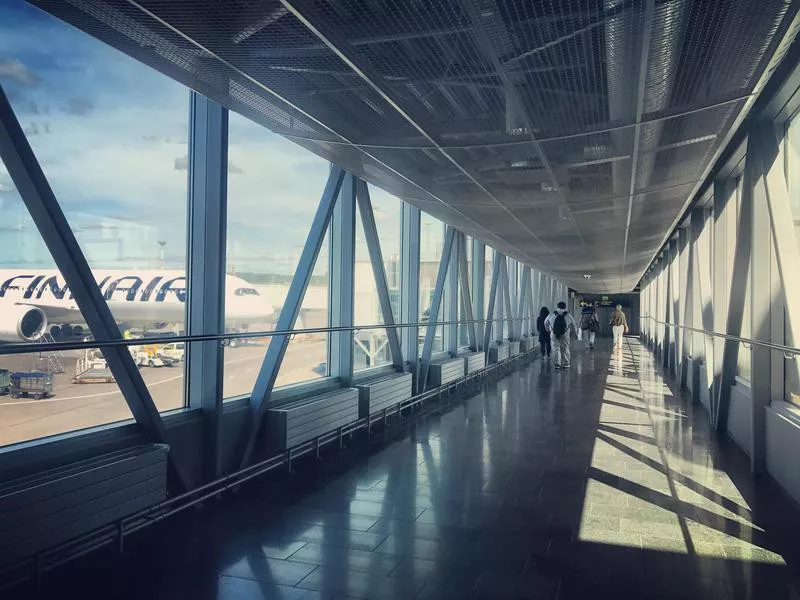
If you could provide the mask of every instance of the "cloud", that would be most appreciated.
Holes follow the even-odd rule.
[[[0,59],[0,79],[6,78],[21,84],[29,86],[34,86],[38,84],[39,78],[25,65],[19,59]]]
[[[182,156],[175,159],[174,164],[174,169],[178,171],[188,171],[188,154]],[[228,167],[228,174],[243,174],[244,170],[236,164],[229,160]]]
[[[85,116],[89,114],[94,110],[95,106],[91,99],[84,97],[77,97],[67,100],[65,105],[61,107],[65,113],[78,116]]]

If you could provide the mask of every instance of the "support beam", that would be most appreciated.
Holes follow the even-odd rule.
[[[712,285],[713,331],[724,333],[727,322],[728,302],[730,290],[730,284],[727,273],[728,249],[728,227],[728,214],[734,207],[729,206],[730,186],[728,180],[715,180],[713,191],[713,258]],[[713,388],[710,402],[712,427],[717,427],[716,418],[718,414],[717,402],[722,378],[723,358],[725,342],[723,338],[714,337],[712,341],[713,347]]]
[[[694,265],[693,254],[693,246],[691,238],[691,230],[687,227],[680,227],[679,232],[679,288],[681,292],[681,305],[679,309],[679,324],[692,328],[693,283],[694,279],[693,274]],[[691,353],[691,334],[679,327],[678,332],[678,343],[680,348],[678,370],[678,380],[680,388],[687,387],[686,362]]]
[[[466,327],[469,346],[473,351],[477,351],[477,339],[472,298],[468,273],[467,251],[466,244],[466,238],[462,233],[460,239],[461,247],[459,253],[459,259],[458,264],[461,295],[462,300],[461,307],[463,319],[467,321]]]
[[[677,377],[682,353],[680,347],[680,327],[681,319],[679,299],[680,297],[680,278],[679,263],[680,259],[679,248],[680,240],[677,238],[672,241],[670,248],[670,277],[671,285],[670,289],[671,303],[671,317],[670,321],[674,324],[671,328],[671,369],[673,374]]]
[[[402,202],[401,239],[401,310],[400,321],[404,324],[414,324],[419,322],[420,315],[419,306],[420,241],[420,210],[410,204]],[[406,327],[401,330],[401,346],[404,358],[407,362],[407,369],[417,377],[419,361],[419,328],[415,325]],[[419,389],[416,380],[414,389]]]
[[[727,319],[725,331],[728,335],[740,337],[745,305],[751,258],[752,217],[753,210],[752,199],[752,159],[746,162],[745,176],[739,206],[732,272],[729,283],[729,299],[727,303]],[[727,428],[731,391],[736,375],[739,352],[746,352],[737,341],[726,339],[723,345],[722,368],[719,388],[717,392],[716,413],[714,423],[717,431],[725,431]],[[730,180],[734,190],[729,195],[728,211],[736,211],[736,199],[735,180]]]
[[[714,328],[712,302],[711,277],[710,267],[711,261],[709,250],[710,246],[709,242],[711,223],[707,224],[703,208],[692,211],[692,224],[696,241],[695,256],[696,286],[699,296],[699,310],[702,329],[713,332]],[[703,348],[703,361],[707,379],[698,383],[707,387],[709,395],[713,394],[713,350],[712,338],[704,334],[697,334],[700,338],[699,342]]]
[[[488,354],[494,322],[495,307],[498,287],[501,278],[500,263],[502,255],[494,249],[492,272],[485,326],[483,346],[483,350],[488,362]]]
[[[437,325],[439,312],[442,302],[447,274],[455,236],[455,228],[448,226],[446,232],[433,296],[431,304],[421,359],[420,378],[418,384],[418,392],[424,392],[427,386],[427,377]]]
[[[448,267],[445,285],[445,292],[443,307],[443,320],[448,323],[444,328],[444,348],[453,356],[457,356],[459,343],[458,336],[458,304],[459,270],[460,241],[462,234],[456,230],[448,263]]]
[[[398,332],[395,326],[395,317],[393,313],[382,253],[367,183],[363,180],[356,179],[356,194],[358,206],[377,291],[381,312],[386,329],[388,344],[394,367],[399,370],[403,370],[403,357]]]
[[[355,286],[354,281],[356,210],[356,176],[348,172],[344,176],[339,197],[335,203],[330,226],[330,326],[349,328],[354,327],[354,302]],[[350,329],[345,331],[335,331],[330,333],[330,375],[336,377],[345,386],[351,386],[353,376],[354,332]]]
[[[504,304],[504,320],[508,334],[502,341],[506,341],[514,339],[514,311],[513,313],[510,291],[510,285],[509,267],[508,263],[509,259],[505,258],[502,262],[501,266],[502,278],[503,282],[502,289]]]
[[[90,267],[1,86],[0,88],[0,156],[30,215],[95,339],[99,341],[117,341],[122,339],[119,328],[95,280]],[[122,394],[134,418],[152,441],[168,443],[166,428],[128,348],[123,345],[104,348],[103,354]],[[168,461],[179,487],[186,488],[189,483],[187,473],[180,459],[172,450]]]
[[[203,335],[223,333],[225,329],[225,282],[228,147],[228,112],[225,107],[193,91],[190,97],[188,244],[187,293],[187,335]],[[203,476],[206,481],[215,479],[223,473],[221,438],[224,350],[217,340],[187,343],[185,376],[189,407],[203,411]]]
[[[332,166],[330,173],[301,255],[276,325],[276,330],[285,331],[293,329],[321,247],[340,191],[345,177],[345,172],[339,166]],[[251,417],[243,437],[244,442],[241,454],[241,467],[246,466],[250,459],[263,419],[289,340],[288,335],[279,335],[271,338],[266,355],[260,367],[251,396]]]
[[[526,320],[528,305],[528,293],[530,282],[530,267],[526,266],[523,269],[519,294],[519,302],[517,312],[517,339],[520,339],[522,336],[527,334]]]
[[[773,280],[773,245],[769,213],[767,206],[766,190],[760,160],[756,155],[758,145],[751,136],[748,141],[745,170],[750,172],[749,184],[753,187],[751,274],[752,303],[751,308],[752,338],[757,341],[770,342],[774,307],[779,288]],[[762,473],[766,471],[766,411],[772,397],[772,365],[773,353],[769,348],[754,345],[752,349],[751,380],[752,411],[751,415],[751,472]]]
[[[473,314],[478,318],[482,318],[486,313],[485,299],[487,290],[485,288],[485,260],[486,245],[474,238],[472,239],[472,264]],[[483,330],[486,323],[474,323],[477,344],[476,351],[483,351]],[[480,337],[476,334],[480,332]]]

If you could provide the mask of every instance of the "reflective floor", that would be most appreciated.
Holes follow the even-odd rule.
[[[404,429],[398,437],[367,446],[353,442],[347,455],[298,463],[295,474],[275,474],[214,505],[152,529],[129,545],[125,556],[95,556],[47,579],[52,597],[274,599],[534,598],[538,599],[635,598],[769,599],[800,598],[795,591],[800,533],[798,513],[770,480],[752,480],[747,459],[733,444],[712,436],[704,412],[679,395],[661,376],[650,353],[630,338],[622,352],[612,354],[604,340],[593,353],[575,346],[571,370],[554,371],[549,363],[536,362],[499,381],[487,384],[483,392]]]

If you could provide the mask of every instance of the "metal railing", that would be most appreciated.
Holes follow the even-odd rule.
[[[230,332],[210,334],[176,335],[100,340],[53,342],[16,342],[0,345],[0,355],[24,354],[38,352],[89,349],[101,349],[105,347],[131,346],[185,342],[219,341],[223,345],[227,345],[233,340],[286,336],[291,338],[298,335],[304,335],[350,331],[354,332],[378,329],[400,329],[416,327],[421,329],[429,326],[460,325],[511,322],[516,322],[521,319],[509,318],[489,319],[457,320],[409,323],[396,323],[392,325],[380,324],[345,326],[336,326],[283,330],[265,330],[241,332]]]
[[[718,338],[737,342],[747,346],[757,346],[784,353],[784,357],[794,359],[800,357],[800,348],[793,347],[744,337],[696,328],[658,320],[654,317],[647,315],[642,315],[639,320],[649,320],[656,324],[674,328],[676,327],[684,330],[714,338]]]

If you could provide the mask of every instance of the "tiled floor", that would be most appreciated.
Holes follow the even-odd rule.
[[[612,355],[603,342],[592,354],[576,347],[571,371],[554,371],[549,364],[537,362],[500,381],[488,384],[483,392],[437,416],[428,417],[381,446],[316,463],[299,464],[295,475],[276,474],[213,506],[148,531],[123,558],[96,556],[48,579],[52,597],[187,599],[444,599],[490,598],[573,599],[622,598],[794,599],[800,522],[796,511],[769,480],[753,481],[746,458],[736,447],[711,435],[704,412],[681,397],[661,378],[651,355],[632,338],[621,353]]]

